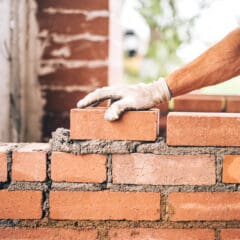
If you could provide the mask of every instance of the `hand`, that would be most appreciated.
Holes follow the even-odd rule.
[[[111,121],[118,119],[122,113],[126,110],[133,110],[148,109],[155,106],[164,101],[168,101],[171,97],[170,91],[164,79],[160,78],[158,81],[148,84],[141,83],[136,85],[123,87],[104,87],[96,90],[88,95],[77,103],[77,108],[84,108],[98,102],[108,99],[114,100],[114,101],[105,113],[104,119]]]

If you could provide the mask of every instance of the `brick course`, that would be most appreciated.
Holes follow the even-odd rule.
[[[240,198],[240,193],[238,192],[202,192],[196,192],[192,193],[171,193],[168,200],[168,208],[170,212],[170,220],[175,221],[199,221],[203,220],[208,221],[219,221],[223,220],[228,221],[240,220],[240,204],[239,206]]]
[[[0,233],[1,239],[8,240],[6,239],[23,240],[21,239],[28,240],[32,239],[51,240],[60,240],[58,239],[65,240],[97,240],[97,232],[94,230],[81,230],[62,228],[37,228],[33,229],[29,228],[11,228],[7,227],[9,228],[0,228]]]
[[[0,219],[40,219],[42,216],[42,192],[40,191],[16,191],[0,190],[0,198],[1,202],[0,207]]]
[[[215,184],[215,160],[213,156],[207,155],[187,155],[181,156],[145,154],[140,154],[136,153],[127,155],[126,154],[120,155],[113,155],[112,158],[113,183],[124,184],[142,184],[165,185],[200,185]]]
[[[124,219],[129,220],[158,220],[160,217],[160,193],[142,192],[113,192],[109,191],[85,192],[52,191],[50,194],[50,218],[55,219],[63,219],[96,220],[106,220],[110,219],[115,220],[120,220]]]
[[[51,176],[53,181],[62,182],[60,181],[69,182],[98,182],[100,183],[106,181],[106,156],[102,155],[95,154],[81,155],[76,155],[68,153],[57,152],[53,152],[51,160],[52,161],[51,166]]]

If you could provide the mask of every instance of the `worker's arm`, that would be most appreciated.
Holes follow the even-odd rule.
[[[125,87],[106,87],[96,90],[88,95],[77,103],[77,107],[82,108],[86,107],[100,101],[107,99],[117,100],[109,107],[105,114],[105,118],[108,120],[113,120],[118,119],[121,113],[129,109],[147,109],[153,107],[162,102],[167,101],[173,96],[177,96],[200,88],[222,82],[240,74],[240,28],[239,28],[229,34],[221,41],[208,50],[192,62],[169,75],[165,80],[161,79],[150,84],[141,84]]]
[[[191,91],[197,89],[207,86],[213,85],[227,80],[240,74],[240,28],[237,28],[236,30],[228,34],[225,38],[209,49],[196,59],[182,68],[176,71],[169,75],[166,79],[168,85],[171,90],[173,96],[177,96]]]

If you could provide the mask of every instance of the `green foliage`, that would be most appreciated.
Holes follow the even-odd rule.
[[[177,57],[176,52],[181,44],[190,41],[191,37],[191,30],[194,23],[198,15],[192,17],[187,19],[183,19],[180,15],[177,3],[180,0],[139,0],[141,6],[137,9],[144,18],[149,26],[150,30],[150,42],[148,51],[145,57],[146,59],[154,62],[157,69],[153,72],[155,72],[154,76],[149,77],[147,76],[140,80],[146,82],[151,81],[156,79],[160,76],[166,76],[170,70],[181,63],[180,59]],[[199,9],[204,8],[206,4],[205,0],[199,1]]]

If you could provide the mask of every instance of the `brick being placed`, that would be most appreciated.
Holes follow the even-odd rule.
[[[128,111],[122,115],[120,119],[116,121],[110,122],[104,119],[104,114],[107,108],[89,108],[85,109],[72,109],[70,116],[70,138],[76,140],[98,139],[105,140],[126,140],[149,141],[155,141],[159,133],[159,109],[154,109],[146,111]]]

